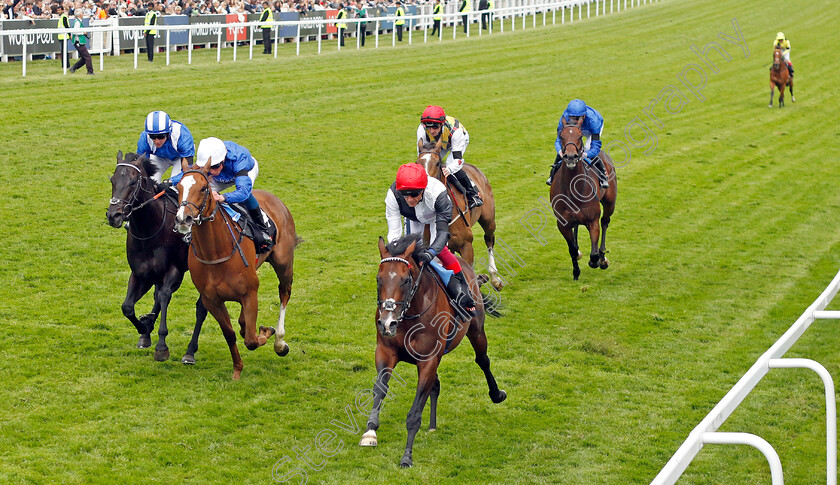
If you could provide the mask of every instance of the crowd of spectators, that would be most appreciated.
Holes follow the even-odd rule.
[[[261,0],[170,0],[166,1],[128,0],[0,0],[3,6],[0,20],[39,19],[58,18],[57,10],[59,5],[63,5],[66,13],[72,18],[75,14],[75,10],[79,8],[83,9],[85,18],[104,19],[112,17],[142,17],[159,2],[164,6],[161,13],[165,15],[245,14],[260,13],[263,9]],[[342,8],[354,8],[357,0],[345,0],[341,2],[322,0],[268,0],[274,12],[302,12]],[[359,0],[359,5],[363,2],[369,7],[388,7],[397,5],[399,0]],[[435,0],[404,0],[404,4],[433,4]]]

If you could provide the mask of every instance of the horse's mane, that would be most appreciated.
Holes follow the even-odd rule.
[[[138,165],[136,162],[139,158],[140,162],[139,165],[143,168],[146,175],[151,178],[158,173],[159,168],[148,158],[144,156],[134,153],[127,153],[124,159],[124,163],[130,163]]]
[[[422,238],[422,233],[412,233],[414,234],[409,234],[393,241],[387,244],[386,247],[391,256],[399,256],[413,243],[417,243],[412,254],[416,254],[425,250],[426,248]]]

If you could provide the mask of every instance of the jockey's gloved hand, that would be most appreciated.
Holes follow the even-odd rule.
[[[415,255],[415,258],[419,264],[424,265],[430,263],[435,256],[435,253],[430,249],[421,252]]]
[[[155,184],[154,188],[156,192],[160,192],[168,189],[173,186],[171,180],[165,180],[163,181]]]

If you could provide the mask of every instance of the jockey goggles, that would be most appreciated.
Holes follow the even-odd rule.
[[[427,128],[439,128],[443,125],[441,123],[433,122],[424,122],[424,126]]]
[[[168,136],[168,134],[163,133],[165,134],[149,134],[149,137],[154,140],[162,139],[166,139]]]
[[[402,196],[405,197],[417,197],[421,195],[424,191],[421,189],[417,189],[415,190],[405,190],[399,191]]]

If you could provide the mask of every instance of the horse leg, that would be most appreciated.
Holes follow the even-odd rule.
[[[150,333],[153,328],[155,318],[151,320],[150,325],[147,318],[145,322],[137,319],[135,313],[135,306],[137,301],[148,292],[152,285],[151,283],[140,279],[133,272],[129,279],[126,297],[121,307],[124,316],[131,321],[136,328],[140,336],[137,344],[137,348],[143,349],[151,346],[151,342]]]
[[[609,225],[611,216],[607,213],[606,206],[604,212],[601,218],[601,241],[599,251],[599,267],[602,269],[607,269],[609,265],[609,262],[605,255],[606,253],[606,248],[605,244],[606,236],[607,229]]]
[[[599,249],[598,247],[600,235],[600,227],[599,220],[595,219],[588,224],[587,227],[590,237],[591,246],[590,255],[590,259],[588,263],[591,268],[597,268],[599,264]]]
[[[241,310],[239,320],[240,327],[244,332],[244,343],[247,349],[252,351],[266,343],[268,337],[274,334],[275,330],[271,327],[260,327],[258,335],[256,325],[258,310],[258,297],[256,291],[249,291],[241,298]]]
[[[360,446],[376,446],[378,443],[376,433],[380,425],[379,416],[383,401],[388,392],[388,385],[392,372],[398,361],[397,355],[392,351],[383,347],[377,346],[376,353],[376,360],[377,376],[374,387],[374,399],[367,424],[366,431],[363,435],[360,441]]]
[[[495,221],[491,219],[489,222],[479,218],[479,222],[484,230],[484,239],[488,252],[488,270],[490,274],[490,281],[492,286],[498,291],[502,290],[504,283],[499,274],[494,257],[495,235]]]
[[[243,368],[243,364],[236,343],[236,333],[233,329],[229,314],[223,302],[211,301],[202,298],[202,302],[206,308],[214,317],[218,322],[224,337],[229,347],[233,362],[233,377],[234,381],[239,379]]]
[[[436,431],[436,417],[437,403],[440,391],[440,382],[439,377],[440,376],[436,375],[434,385],[431,390],[430,397],[430,414],[429,431]]]
[[[793,78],[790,78],[788,85],[789,87],[791,97],[791,101],[795,103],[795,98],[793,92]]]
[[[774,107],[773,106],[774,87],[774,85],[775,84],[771,83],[770,102],[768,106],[770,108]]]
[[[784,94],[785,90],[784,89],[784,85],[780,85],[782,86],[779,86],[779,108],[785,107],[784,106]]]
[[[196,321],[194,330],[186,352],[182,359],[182,364],[194,364],[196,363],[194,355],[198,348],[198,339],[201,331],[202,325],[206,318],[208,312],[203,304],[200,295],[196,303]]]
[[[437,376],[437,368],[440,360],[436,358],[429,361],[418,362],[418,383],[415,398],[406,418],[407,440],[405,451],[400,463],[401,468],[407,468],[413,465],[412,453],[414,440],[421,425],[422,417],[422,412],[436,380]]]
[[[167,273],[164,278],[163,283],[160,287],[156,287],[155,296],[156,305],[160,306],[159,340],[155,347],[154,360],[161,362],[168,360],[170,356],[169,348],[166,344],[166,338],[168,335],[167,316],[168,306],[171,300],[172,294],[179,288],[185,274],[181,272],[173,266]]]
[[[558,223],[558,227],[560,231],[567,243],[568,249],[573,265],[573,276],[574,280],[578,280],[580,274],[580,270],[578,262],[581,256],[578,248],[576,234],[576,226],[573,230],[570,226],[563,226]]]
[[[275,337],[274,350],[278,356],[283,357],[289,353],[289,345],[284,341],[285,333],[285,317],[287,305],[291,295],[293,279],[292,272],[292,264],[285,265],[276,265],[275,270],[279,280],[278,290],[281,304],[276,330]]]
[[[505,390],[500,390],[490,369],[490,361],[487,352],[487,340],[483,325],[471,324],[467,334],[476,355],[475,361],[483,371],[488,385],[490,399],[495,403],[502,403],[507,397]]]

